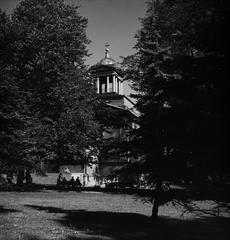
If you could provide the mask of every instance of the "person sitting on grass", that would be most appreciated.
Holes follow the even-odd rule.
[[[76,183],[74,177],[72,176],[69,182],[69,183],[73,189],[74,187],[75,189]]]
[[[61,183],[64,187],[67,187],[68,183],[68,182],[64,176]]]
[[[81,187],[82,185],[78,176],[76,179],[76,185],[77,187]]]
[[[63,176],[61,172],[58,176],[57,181],[57,185],[61,185],[63,181]]]

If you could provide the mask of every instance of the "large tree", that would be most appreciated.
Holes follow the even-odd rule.
[[[3,128],[3,135],[12,130],[14,135],[19,131],[21,135],[16,137],[22,145],[23,157],[16,154],[18,160],[23,166],[23,159],[32,164],[42,161],[52,161],[58,165],[62,163],[70,162],[78,164],[88,161],[91,157],[90,151],[93,151],[97,134],[97,125],[94,119],[94,107],[95,99],[92,79],[88,76],[84,60],[88,55],[86,47],[89,42],[86,35],[87,20],[79,14],[78,7],[68,5],[62,0],[23,0],[16,8],[9,19],[3,12],[2,17],[4,21],[1,26],[1,70],[5,73],[0,92],[10,91],[11,95],[3,99],[1,110],[4,120],[8,125]],[[10,127],[7,118],[8,111],[11,116],[24,116],[20,125],[15,122]],[[12,152],[8,150],[7,157],[1,160],[2,164],[12,158]],[[19,102],[13,95],[21,99]],[[19,150],[18,146],[15,151]]]
[[[140,172],[150,173],[150,181],[155,187],[152,217],[157,216],[159,206],[163,201],[162,196],[164,180],[170,180],[185,179],[188,175],[188,166],[192,166],[197,174],[188,180],[202,182],[212,171],[223,172],[227,165],[226,139],[228,130],[227,123],[227,92],[229,88],[227,81],[227,61],[228,57],[227,44],[225,33],[229,9],[225,1],[175,1],[165,0],[148,2],[146,16],[141,19],[141,28],[136,35],[137,41],[135,46],[137,53],[124,59],[123,66],[128,78],[133,80],[135,89],[138,93],[137,98],[137,107],[141,113],[140,122],[140,127],[136,133],[136,137],[130,146],[133,152],[138,156],[139,162],[136,166]]]
[[[25,164],[25,153],[27,148],[25,142],[23,140],[25,126],[29,124],[31,119],[28,117],[28,113],[29,109],[25,101],[28,93],[23,91],[19,89],[19,83],[16,78],[16,71],[17,69],[14,63],[13,57],[15,49],[11,45],[17,40],[19,36],[18,32],[12,28],[12,23],[9,17],[5,13],[1,11],[0,32],[1,36],[0,37],[0,67],[1,76],[0,87],[0,111],[1,131],[0,140],[1,144],[0,153],[1,158],[0,163],[0,167],[1,171],[6,171],[10,169],[15,169],[15,165],[20,165]]]

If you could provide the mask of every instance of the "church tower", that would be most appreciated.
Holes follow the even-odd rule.
[[[117,107],[130,111],[132,114],[137,115],[134,108],[134,102],[131,98],[127,92],[127,90],[131,89],[127,82],[123,80],[121,72],[116,61],[109,56],[109,44],[105,44],[105,56],[96,64],[91,67],[91,73],[95,80],[95,85],[98,96],[101,99],[107,104],[112,106]]]
[[[129,159],[122,157],[122,158],[117,155],[116,154],[111,147],[112,146],[119,141],[129,141],[131,129],[135,127],[135,123],[138,117],[138,115],[134,107],[134,103],[127,91],[128,87],[131,89],[128,84],[128,82],[123,79],[121,72],[116,61],[109,56],[109,44],[105,44],[105,56],[97,63],[91,67],[90,72],[94,78],[96,90],[98,95],[98,99],[102,100],[106,108],[111,115],[115,114],[117,121],[125,122],[127,124],[125,126],[111,125],[103,130],[103,138],[104,146],[103,153],[98,160],[98,171],[101,179],[108,177],[111,172],[124,166],[129,162]]]
[[[92,72],[96,80],[96,85],[97,93],[100,94],[118,94],[123,95],[123,85],[121,76],[119,74],[117,63],[116,64],[115,60],[109,57],[109,44],[106,44],[105,55],[106,56],[97,63],[97,64],[92,67]]]

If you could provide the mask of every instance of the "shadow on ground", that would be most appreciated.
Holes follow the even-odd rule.
[[[165,217],[159,217],[159,220],[155,223],[151,222],[150,218],[144,215],[133,213],[111,212],[96,211],[76,210],[68,210],[52,207],[47,207],[32,205],[25,205],[28,207],[41,211],[45,211],[49,213],[63,213],[64,216],[55,220],[60,224],[68,228],[86,233],[84,237],[78,236],[69,236],[62,240],[68,240],[87,239],[92,240],[101,239],[112,239],[114,240],[121,239],[168,240],[210,240],[225,240],[229,239],[230,235],[229,229],[230,225],[230,219],[209,217],[201,218],[195,220],[181,219]]]
[[[9,209],[2,206],[0,206],[0,214],[6,214],[10,213],[19,212],[19,210],[13,209]]]
[[[19,186],[15,184],[1,184],[0,187],[0,192],[38,192],[44,190],[45,187],[43,185],[35,184],[30,184],[28,185],[24,184],[23,186]]]

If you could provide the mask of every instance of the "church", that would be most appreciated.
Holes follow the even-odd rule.
[[[129,158],[117,156],[109,146],[114,144],[119,141],[129,141],[131,129],[136,128],[136,121],[138,118],[138,113],[134,107],[135,100],[131,97],[132,90],[129,81],[123,79],[121,72],[116,61],[109,56],[109,45],[105,44],[105,56],[97,63],[90,68],[90,72],[94,80],[95,88],[97,92],[97,97],[103,104],[109,115],[115,113],[116,122],[122,120],[126,122],[126,126],[122,127],[110,125],[109,124],[103,129],[102,138],[103,146],[98,156],[95,156],[95,163],[83,166],[70,166],[66,165],[60,166],[60,172],[66,175],[67,179],[71,177],[75,178],[79,177],[84,186],[102,186],[106,181],[113,171],[125,166],[130,160]]]

